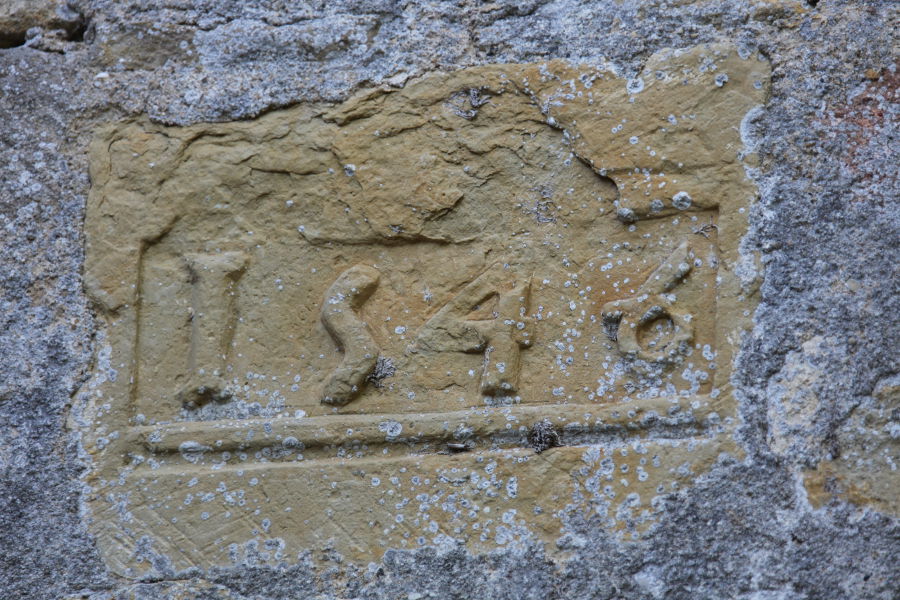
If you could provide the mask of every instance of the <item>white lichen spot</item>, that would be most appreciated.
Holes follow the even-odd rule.
[[[517,496],[518,488],[517,477],[510,477],[507,481],[506,486],[506,490],[508,498],[516,498]]]
[[[692,198],[687,192],[681,191],[672,196],[672,201],[674,207],[680,210],[686,210],[690,207],[692,203]]]
[[[389,440],[399,436],[403,429],[402,424],[394,420],[387,420],[379,423],[378,427],[380,431],[384,432]]]
[[[629,79],[626,85],[626,88],[629,94],[637,94],[644,90],[645,85],[643,79],[639,77]]]

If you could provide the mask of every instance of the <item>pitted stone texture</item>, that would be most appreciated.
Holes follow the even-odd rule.
[[[565,58],[574,63],[602,63],[610,59],[625,67],[624,75],[636,75],[643,61],[657,49],[728,40],[755,47],[754,34],[768,23],[778,27],[795,27],[809,9],[802,0],[769,0],[748,2],[737,7],[726,1],[704,0],[648,6],[645,2],[500,1],[487,4],[475,1],[395,3],[382,0],[292,3],[197,0],[188,3],[163,0],[125,5],[114,0],[97,0],[89,5],[95,34],[92,50],[99,66],[111,75],[105,85],[119,105],[137,108],[164,122],[184,124],[201,120],[222,120],[251,117],[266,109],[302,100],[340,100],[365,84],[391,84],[438,69],[445,70],[487,63],[529,62],[549,58]],[[715,27],[738,28],[738,39],[715,36]],[[148,72],[154,69],[167,75],[148,88]]]
[[[67,127],[77,113],[77,103],[70,102],[79,88],[74,78],[59,78],[59,56],[28,49],[0,50],[0,108],[5,126],[0,127],[0,297],[0,501],[0,547],[17,549],[0,555],[0,598],[53,597],[64,589],[102,586],[108,583],[89,534],[83,529],[80,516],[80,450],[65,428],[66,409],[90,362],[93,321],[83,290],[79,266],[83,260],[83,240],[80,229],[88,180],[86,171],[73,167],[72,157],[66,153]]]
[[[863,399],[850,415],[845,418],[833,439],[828,457],[806,476],[805,483],[809,491],[810,499],[816,506],[840,498],[862,505],[868,505],[895,516],[900,516],[900,496],[896,493],[900,486],[900,469],[897,464],[900,453],[900,378],[894,377],[880,381],[870,398]]]

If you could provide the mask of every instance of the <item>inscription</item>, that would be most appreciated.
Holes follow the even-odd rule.
[[[560,62],[477,67],[408,81],[403,88],[366,91],[339,105],[298,106],[244,122],[171,127],[136,119],[104,128],[91,148],[91,190],[85,222],[87,290],[98,306],[98,352],[94,372],[76,401],[71,420],[93,462],[87,477],[91,529],[111,570],[126,577],[153,577],[156,563],[175,569],[224,567],[247,560],[279,566],[328,547],[360,565],[378,559],[385,549],[461,545],[478,552],[539,540],[552,550],[573,513],[582,512],[615,535],[634,540],[654,522],[656,495],[688,485],[730,447],[736,412],[729,385],[733,353],[755,305],[752,259],[738,251],[755,189],[743,173],[740,122],[765,97],[769,66],[723,45],[654,54],[636,85],[609,71]]]
[[[367,379],[376,367],[379,349],[367,324],[358,318],[357,311],[377,287],[379,280],[379,271],[365,265],[357,265],[344,272],[326,292],[321,314],[326,328],[344,353],[344,359],[326,382],[322,402],[328,404],[345,405],[359,395]]]
[[[241,252],[226,252],[217,254],[189,254],[184,257],[191,276],[191,303],[189,309],[189,320],[191,324],[190,347],[188,358],[188,380],[177,393],[177,397],[186,408],[195,408],[209,401],[224,401],[230,396],[225,378],[227,360],[235,330],[235,301],[237,282],[247,265],[247,255]]]
[[[620,350],[631,358],[638,358],[650,363],[674,363],[686,350],[693,337],[692,315],[686,311],[675,308],[675,294],[667,294],[691,272],[694,256],[687,242],[683,242],[650,276],[640,287],[636,296],[606,303],[602,311],[602,317],[610,338],[617,342]],[[642,344],[640,338],[647,339],[646,343]]]
[[[520,368],[520,349],[531,347],[532,342],[529,311],[530,281],[516,286],[505,292],[499,292],[504,275],[501,265],[495,265],[466,286],[428,321],[417,336],[420,346],[436,351],[483,353],[483,364],[480,382],[480,392],[487,396],[501,396],[513,394],[518,390],[517,381]],[[485,313],[486,318],[466,318],[477,313]]]

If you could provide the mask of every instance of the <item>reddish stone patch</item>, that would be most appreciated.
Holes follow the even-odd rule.
[[[867,160],[877,148],[871,148],[872,144],[884,139],[884,134],[896,128],[896,111],[887,110],[892,105],[896,105],[900,97],[900,62],[891,68],[877,69],[868,69],[865,73],[865,77],[871,80],[862,93],[858,94],[850,102],[833,108],[830,125],[838,131],[847,134],[848,150],[841,160],[866,183],[879,183],[896,179],[896,175],[889,172],[873,171]]]

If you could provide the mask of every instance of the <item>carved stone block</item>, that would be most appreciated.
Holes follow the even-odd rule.
[[[742,280],[739,246],[755,191],[742,165],[741,120],[764,100],[769,80],[768,63],[723,45],[654,54],[639,76],[628,80],[606,70],[560,62],[480,67],[422,77],[401,88],[369,89],[339,105],[302,105],[243,122],[172,127],[135,119],[99,130],[91,151],[92,183],[86,223],[86,284],[102,321],[102,340],[92,376],[81,392],[73,421],[93,459],[89,510],[101,549],[114,571],[137,577],[161,561],[175,569],[240,562],[296,562],[306,550],[333,548],[350,560],[373,561],[386,549],[462,543],[477,551],[534,539],[552,542],[565,532],[567,519],[579,511],[599,514],[609,530],[634,538],[653,521],[653,497],[691,479],[731,445],[734,405],[729,382],[733,351],[754,309],[754,281]]]

